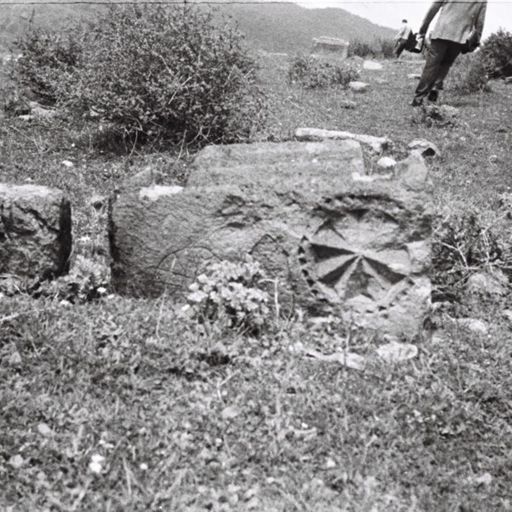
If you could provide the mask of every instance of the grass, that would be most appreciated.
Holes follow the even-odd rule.
[[[310,510],[372,512],[512,511],[510,483],[512,439],[512,350],[509,326],[501,315],[509,300],[481,307],[480,315],[492,326],[487,337],[448,327],[439,338],[418,340],[419,357],[396,366],[382,364],[361,372],[309,359],[292,350],[299,343],[328,352],[345,346],[362,353],[383,342],[358,333],[349,336],[337,325],[315,330],[307,319],[275,320],[269,332],[259,338],[214,331],[205,338],[194,325],[178,319],[175,305],[165,297],[152,301],[109,296],[92,303],[72,304],[59,298],[0,297],[0,510],[7,512],[44,511],[295,511]],[[406,76],[419,70],[421,65],[386,61],[382,72],[361,72],[372,88],[368,94],[353,96],[342,90],[308,91],[287,85],[287,58],[272,56],[263,62],[262,77],[270,98],[269,121],[260,139],[289,139],[297,126],[313,126],[388,136],[394,141],[393,156],[405,155],[410,140],[425,137],[440,146],[442,158],[430,162],[436,187],[436,203],[441,207],[461,199],[491,211],[499,193],[510,190],[512,89],[496,81],[490,93],[461,97],[447,91],[442,100],[459,108],[456,126],[441,128],[420,123],[409,105],[415,82]],[[188,164],[179,148],[163,152],[135,149],[126,157],[98,151],[90,127],[73,128],[66,120],[55,123],[0,119],[0,181],[39,183],[63,188],[73,201],[75,240],[102,240],[104,222],[88,203],[90,196],[114,191],[122,180],[149,163],[163,172],[169,182],[184,183]],[[92,247],[80,242],[77,251],[92,257]],[[355,99],[356,110],[341,108],[345,99]],[[64,167],[62,160],[73,161],[73,168]]]

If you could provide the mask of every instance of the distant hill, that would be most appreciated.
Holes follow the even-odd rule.
[[[274,52],[286,52],[290,53],[310,49],[312,37],[326,36],[337,37],[348,40],[355,39],[371,39],[379,37],[390,37],[394,34],[393,30],[376,25],[365,19],[338,8],[307,9],[295,4],[231,4],[219,7],[220,11],[231,16],[237,23],[251,45],[256,48]],[[64,5],[18,5],[2,6],[0,13],[0,50],[4,50],[28,25],[29,21],[32,17],[36,25],[54,28],[62,27],[76,20],[91,18],[101,7],[81,4],[72,6]]]

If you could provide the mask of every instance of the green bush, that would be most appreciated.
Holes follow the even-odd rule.
[[[310,56],[298,55],[290,63],[288,74],[289,83],[296,83],[307,89],[313,89],[339,86],[346,87],[350,81],[356,80],[359,76],[358,71],[345,64],[336,64],[325,61]]]
[[[54,104],[59,101],[68,75],[80,67],[81,58],[86,35],[80,26],[57,33],[31,26],[29,30],[16,42],[16,47],[22,56],[18,59],[11,61],[11,77],[18,88],[27,90],[39,100],[47,104]]]
[[[264,97],[257,83],[257,65],[244,45],[242,35],[231,25],[209,11],[193,6],[174,8],[130,6],[125,8],[115,7],[88,26],[87,33],[81,30],[65,32],[62,36],[37,30],[27,33],[18,45],[23,54],[15,69],[18,84],[27,86],[41,98],[67,109],[80,119],[93,112],[106,128],[103,133],[117,133],[139,142],[158,139],[198,143],[246,141],[263,121]]]
[[[357,38],[350,41],[349,49],[348,52],[349,56],[355,56],[363,58],[394,58],[394,53],[395,43],[393,39],[377,38],[371,40],[367,39],[357,39]]]
[[[512,201],[509,194],[501,194],[498,207],[484,214],[479,207],[458,202],[451,204],[438,214],[433,237],[433,250],[432,281],[434,285],[434,299],[441,299],[460,302],[463,296],[465,283],[471,274],[483,269],[497,268],[509,275],[512,268],[512,253],[510,216],[512,216]]]
[[[457,93],[462,95],[485,91],[489,90],[487,70],[482,53],[480,51],[460,56],[451,70],[449,77],[449,87]]]
[[[130,8],[114,8],[92,28],[92,43],[85,48],[83,63],[80,73],[74,75],[67,104],[73,110],[79,112],[96,111],[105,120],[127,133],[142,138],[162,137],[197,142],[230,142],[247,140],[262,119],[263,96],[257,84],[256,64],[244,46],[241,35],[228,24],[220,27],[215,24],[212,13],[194,7],[165,9],[161,7]]]
[[[512,76],[512,33],[500,29],[499,31],[489,36],[483,44],[481,50],[484,60],[487,72],[490,78],[499,78],[508,76]]]

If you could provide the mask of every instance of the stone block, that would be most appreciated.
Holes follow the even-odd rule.
[[[187,186],[208,186],[224,184],[233,184],[268,183],[269,181],[300,180],[313,182],[328,177],[337,177],[354,172],[364,173],[364,160],[360,144],[353,140],[327,140],[306,143],[298,142],[242,144],[208,146],[198,153],[193,163]]]
[[[333,311],[356,325],[389,334],[412,336],[418,332],[430,302],[430,283],[427,273],[430,265],[431,199],[429,193],[405,188],[399,179],[375,181],[353,181],[352,170],[320,173],[316,171],[284,172],[280,174],[258,162],[274,149],[270,143],[267,153],[260,145],[253,160],[256,170],[249,178],[239,168],[246,165],[239,146],[233,148],[219,147],[209,148],[198,156],[191,178],[193,183],[206,181],[206,186],[170,187],[155,185],[122,193],[112,202],[110,235],[113,261],[113,284],[117,291],[134,295],[155,296],[165,293],[178,299],[183,299],[189,285],[209,262],[223,259],[237,260],[249,253],[260,263],[269,278],[278,282],[279,299],[283,307],[299,306],[315,313]],[[216,170],[207,181],[207,168]],[[348,144],[349,154],[356,147]]]
[[[313,54],[320,56],[333,56],[341,60],[347,59],[348,55],[348,51],[350,44],[346,41],[342,39],[331,37],[321,36],[323,37],[313,38]]]
[[[61,191],[41,186],[0,184],[0,274],[12,274],[22,279],[33,280],[45,280],[61,275],[68,271],[72,241],[71,226],[71,209],[70,204]]]

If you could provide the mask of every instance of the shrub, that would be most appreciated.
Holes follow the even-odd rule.
[[[109,15],[102,18],[91,28],[91,41],[84,50],[83,63],[79,73],[74,73],[66,105],[76,112],[96,111],[106,121],[129,135],[142,139],[159,137],[201,142],[232,142],[247,139],[262,119],[263,96],[256,82],[256,64],[244,46],[241,35],[227,23],[223,26],[215,25],[212,12],[190,6],[184,8],[147,7],[111,8]]]
[[[385,39],[383,38],[379,40],[380,42],[380,48],[381,56],[386,59],[391,59],[395,57],[395,52],[396,42],[392,39]]]
[[[21,54],[20,58],[11,61],[11,77],[18,87],[27,89],[39,100],[47,104],[54,104],[60,99],[65,81],[65,77],[76,70],[80,65],[86,34],[79,25],[73,30],[64,31],[57,33],[31,26],[27,32],[19,38],[16,44],[17,49]]]
[[[336,64],[321,60],[314,57],[299,55],[291,61],[288,72],[288,78],[290,83],[297,83],[307,89],[312,89],[332,87],[337,86],[346,87],[350,81],[357,79],[359,75],[358,71],[351,67],[344,64]]]
[[[510,218],[512,214],[512,202],[509,195],[505,194],[500,197],[500,207],[485,215],[477,207],[456,203],[451,205],[438,215],[433,238],[433,266],[432,279],[435,289],[434,298],[460,301],[463,294],[465,284],[469,276],[473,273],[480,270],[493,267],[498,268],[506,273],[510,274],[512,258],[512,252]]]
[[[499,78],[507,76],[512,76],[512,33],[500,29],[499,31],[489,36],[482,46],[481,49],[487,72],[490,78]]]
[[[487,71],[482,53],[480,51],[460,56],[451,70],[449,77],[449,85],[457,94],[467,94],[489,90]]]
[[[349,56],[355,56],[363,58],[394,58],[394,53],[395,43],[393,39],[380,38],[376,38],[371,40],[357,39],[350,40],[349,51],[348,50]]]
[[[249,257],[244,262],[236,263],[225,261],[217,262],[209,265],[190,287],[190,292],[187,297],[187,304],[183,311],[187,317],[198,322],[202,325],[210,325],[215,324],[222,329],[229,328],[254,333],[259,331],[268,321],[269,309],[267,305],[269,300],[268,293],[259,287],[265,277],[259,265]]]

